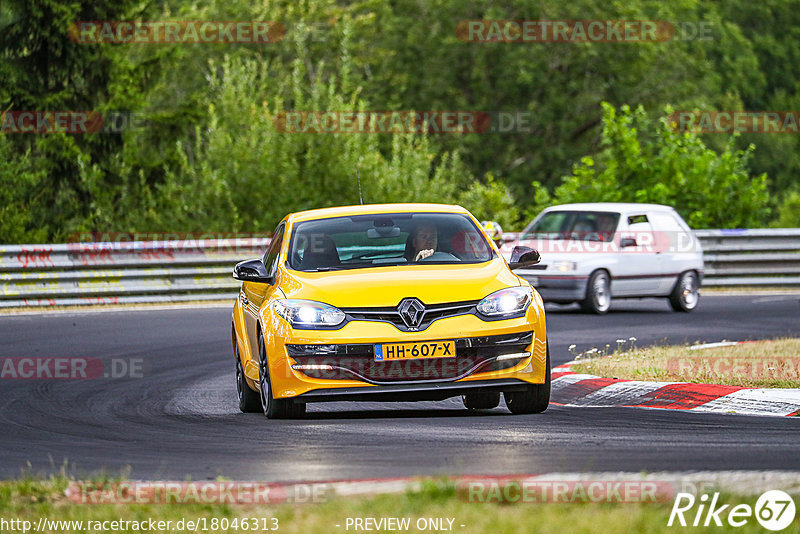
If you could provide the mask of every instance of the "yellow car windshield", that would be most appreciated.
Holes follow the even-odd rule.
[[[416,264],[445,264],[478,263],[491,260],[494,256],[493,250],[472,220],[465,215],[454,213],[389,213],[330,218],[299,222],[294,225],[289,251],[288,265],[291,269],[303,271],[322,271]]]

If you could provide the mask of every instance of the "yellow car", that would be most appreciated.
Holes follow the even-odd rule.
[[[441,400],[459,395],[468,409],[490,409],[499,405],[501,392],[512,413],[540,413],[548,407],[550,393],[550,365],[543,300],[528,282],[512,273],[513,269],[529,267],[539,261],[538,251],[518,246],[507,264],[474,217],[462,207],[432,204],[381,204],[319,209],[290,214],[280,222],[263,257],[237,263],[232,276],[243,283],[232,312],[232,338],[239,406],[243,412],[262,412],[269,418],[302,417],[309,402],[350,400],[367,401],[406,401]]]

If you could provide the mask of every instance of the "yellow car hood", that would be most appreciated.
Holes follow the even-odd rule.
[[[304,272],[282,269],[280,285],[287,298],[314,300],[340,307],[374,307],[395,306],[405,297],[415,297],[427,304],[462,301],[478,300],[500,289],[519,285],[519,279],[512,274],[503,260],[497,258],[491,261],[479,264],[448,265],[411,265],[322,272]]]

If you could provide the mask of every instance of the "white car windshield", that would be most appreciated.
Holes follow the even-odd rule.
[[[289,252],[288,265],[291,269],[303,271],[322,271],[416,264],[456,264],[485,262],[495,257],[495,253],[482,234],[470,218],[463,214],[445,213],[389,213],[330,218],[296,223],[293,228]]]
[[[523,232],[522,239],[560,239],[602,241],[612,241],[620,218],[620,213],[595,211],[549,211],[531,223]]]

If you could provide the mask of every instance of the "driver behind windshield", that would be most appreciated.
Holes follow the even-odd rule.
[[[423,224],[416,228],[412,234],[412,255],[413,261],[419,261],[433,255],[438,246],[438,233],[436,227],[430,224]]]

